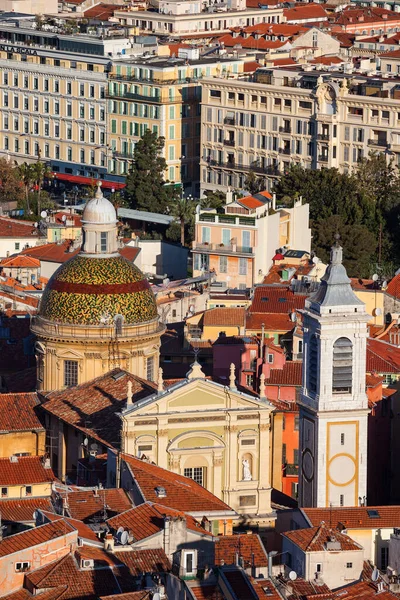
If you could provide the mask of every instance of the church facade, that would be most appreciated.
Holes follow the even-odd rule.
[[[155,299],[148,282],[139,269],[120,255],[116,211],[98,187],[95,197],[88,202],[83,213],[83,240],[80,252],[58,268],[49,281],[42,298],[39,313],[32,321],[32,331],[36,335],[37,387],[39,391],[59,390],[84,383],[118,367],[129,371],[147,380],[154,380],[158,369],[160,337],[164,329],[159,322]]]
[[[128,403],[121,415],[122,423],[122,448],[125,453],[144,458],[175,473],[191,477],[235,510],[245,520],[261,523],[268,523],[274,520],[271,507],[271,476],[270,443],[271,412],[275,408],[266,400],[262,387],[260,399],[236,390],[233,364],[229,387],[207,380],[198,363],[194,363],[185,380],[163,391],[161,376],[157,393],[137,403]]]
[[[303,316],[304,347],[303,352],[303,380],[300,407],[300,446],[301,468],[299,479],[299,502],[302,507],[357,506],[366,501],[367,478],[367,421],[369,412],[365,381],[366,371],[366,343],[368,334],[367,323],[369,319],[364,304],[353,293],[345,268],[342,263],[342,249],[337,241],[332,249],[330,264],[317,292],[307,300]]]

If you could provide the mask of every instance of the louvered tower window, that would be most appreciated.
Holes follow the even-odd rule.
[[[342,337],[335,341],[333,348],[333,362],[332,389],[333,393],[351,393],[352,389],[352,342],[347,338]]]
[[[309,351],[308,386],[309,390],[315,392],[317,389],[317,383],[318,361],[318,341],[316,336],[312,335],[310,339],[309,346]]]

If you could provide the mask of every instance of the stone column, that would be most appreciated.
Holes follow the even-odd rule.
[[[223,458],[223,454],[217,454],[213,456],[213,472],[212,493],[218,498],[222,499],[222,476]]]
[[[259,495],[258,502],[258,513],[266,513],[271,512],[271,476],[270,453],[269,449],[270,445],[270,418],[268,415],[268,422],[260,422],[259,429],[259,452],[258,475],[258,491]]]
[[[158,466],[168,469],[168,454],[167,450],[168,440],[168,429],[159,428],[157,431],[157,462]]]

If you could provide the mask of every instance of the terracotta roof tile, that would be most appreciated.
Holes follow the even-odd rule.
[[[73,240],[65,240],[61,243],[50,243],[25,249],[20,254],[29,256],[45,262],[53,262],[62,264],[79,253],[81,247],[73,249]],[[119,250],[120,254],[132,262],[133,262],[140,251],[140,248],[126,246]]]
[[[194,596],[195,600],[221,600],[221,594],[219,590],[219,586],[216,584],[211,584],[205,583],[195,587],[190,587],[191,594]]]
[[[16,500],[12,500],[0,499],[0,508],[1,518],[3,521],[14,522],[34,522],[33,514],[35,510],[39,509],[47,511],[52,511],[53,509],[50,498],[44,498],[41,497],[37,498],[23,498]]]
[[[378,590],[378,586],[377,583],[362,581],[364,582],[358,582],[345,587],[346,595],[343,595],[343,588],[334,592],[330,592],[329,596],[330,600],[341,600],[345,597],[348,600],[369,600],[379,594],[379,600],[397,600],[398,595],[385,587],[382,591]]]
[[[394,20],[399,20],[399,14],[393,11],[381,8],[375,7],[356,8],[356,9],[350,7],[338,13],[334,24],[346,25],[364,23],[382,23],[383,21]],[[385,14],[385,19],[382,18]],[[360,19],[361,16],[362,22]]]
[[[41,513],[45,522],[56,522],[61,520],[65,520],[73,529],[77,531],[78,536],[83,539],[91,542],[95,542],[99,543],[99,539],[95,532],[87,525],[81,521],[50,512],[44,510],[40,510]]]
[[[295,323],[292,322],[289,314],[267,313],[252,313],[248,312],[246,315],[246,330],[253,331],[261,331],[262,325],[264,325],[265,331],[278,332],[286,332],[290,331],[295,327]]]
[[[281,600],[281,596],[280,596],[272,582],[268,579],[259,579],[251,578],[251,582],[254,590],[256,592],[257,596],[260,600],[267,598],[267,597],[274,600]]]
[[[104,21],[108,21],[114,14],[114,11],[121,8],[121,4],[114,4],[100,3],[84,11],[84,18],[96,19]]]
[[[40,267],[40,261],[35,258],[25,255],[18,254],[2,259],[0,263],[0,267],[19,268],[36,268]]]
[[[68,493],[68,514],[73,518],[85,522],[102,516],[104,511],[104,505],[106,507],[108,518],[132,508],[132,503],[125,491],[121,488],[111,488],[109,489],[102,489],[95,492],[91,490],[85,491],[76,491]]]
[[[305,552],[317,552],[326,550],[326,543],[331,540],[332,535],[340,545],[342,551],[355,550],[357,551],[362,550],[362,547],[348,536],[336,530],[334,530],[321,523],[319,526],[304,529],[300,529],[292,531],[288,531],[282,534]]]
[[[129,552],[121,552],[115,551],[114,554],[122,563],[128,567],[131,574],[136,577],[141,575],[144,573],[161,573],[171,571],[172,566],[163,549],[159,548],[151,549],[133,550]]]
[[[252,36],[247,37],[239,36],[234,36],[228,33],[218,38],[218,42],[226,47],[240,46],[247,49],[255,49],[259,51],[280,48],[286,44],[286,41],[273,41],[267,40],[263,38],[256,39]]]
[[[189,513],[208,513],[214,511],[231,511],[230,507],[207,490],[191,479],[164,469],[153,464],[129,455],[123,454],[123,459],[130,469],[139,486],[145,501],[153,502],[163,506],[183,511]],[[155,491],[158,486],[164,487],[166,491],[166,496],[160,499]]]
[[[29,591],[25,589],[18,590],[18,591],[5,596],[1,596],[1,600],[33,600],[33,597],[36,600],[62,600],[63,595],[66,590],[66,586],[60,586],[62,587],[53,588],[42,593],[34,597]]]
[[[282,385],[301,386],[302,382],[302,362],[298,361],[288,361],[284,364],[282,369],[271,369],[269,378],[265,378],[265,385]],[[268,396],[268,390],[267,393]]]
[[[131,246],[125,246],[119,250],[119,253],[125,258],[131,262],[134,262],[141,250],[139,247]]]
[[[283,13],[287,23],[293,21],[293,22],[305,20],[310,20],[323,18],[328,20],[328,15],[326,11],[322,5],[309,3],[310,4],[299,4],[299,5],[289,9],[284,9]]]
[[[400,369],[400,348],[394,346],[384,341],[368,338],[367,341],[367,372],[372,373],[399,373]]]
[[[244,559],[244,568],[247,569],[253,565],[257,567],[264,567],[268,565],[268,559],[263,545],[259,536],[255,534],[244,534],[242,535],[231,535],[217,536],[215,544],[215,565],[218,566],[222,564],[231,565],[236,564],[237,554]]]
[[[40,403],[36,393],[9,393],[5,394],[0,394],[0,432],[23,431],[45,431],[37,415],[36,408]]]
[[[302,511],[308,519],[312,526],[318,525],[323,521],[330,523],[333,528],[339,527],[341,529],[367,529],[390,528],[397,527],[400,521],[400,506],[378,506],[356,507],[311,508],[303,508]]]
[[[30,548],[49,541],[57,537],[62,537],[71,533],[74,531],[72,527],[62,519],[57,520],[57,521],[33,528],[17,534],[9,536],[0,541],[0,557],[8,556],[8,555],[19,552],[25,549]]]
[[[51,468],[44,468],[42,456],[27,456],[25,457],[17,457],[17,462],[11,462],[10,458],[0,458],[0,486],[25,485],[36,484],[55,481],[55,476]]]
[[[278,576],[278,580],[284,583],[285,587],[288,587],[292,593],[292,597],[291,595],[290,598],[297,599],[301,597],[308,596],[312,596],[321,594],[330,593],[330,588],[324,583],[320,579],[316,582],[311,581],[307,581],[299,577],[295,580],[286,580],[283,576]]]
[[[245,308],[215,308],[205,311],[203,321],[204,326],[236,326],[243,327],[245,318]]]
[[[42,406],[45,411],[54,415],[73,426],[87,433],[92,437],[109,446],[118,446],[121,423],[118,415],[126,404],[128,380],[133,383],[133,403],[155,393],[156,387],[153,383],[144,380],[118,368],[95,379],[75,387],[59,391],[50,392],[45,396],[46,400]]]
[[[268,286],[262,285],[255,288],[252,302],[248,310],[251,313],[269,313],[286,314],[294,310],[304,309],[306,296],[302,295],[294,294],[294,292],[286,287]]]
[[[387,294],[397,299],[400,299],[400,273],[399,273],[390,281],[385,291],[385,294]]]
[[[66,217],[66,221],[73,221],[73,226],[76,227],[81,227],[82,225],[82,219],[81,215],[70,213],[72,212],[66,211],[60,211],[58,212],[53,214],[52,217],[57,224],[63,225],[66,223],[65,222],[62,217]]]
[[[210,535],[206,530],[201,527],[200,523],[190,516],[178,510],[173,509],[158,504],[154,504],[146,502],[108,520],[107,525],[116,531],[121,526],[130,531],[134,537],[134,541],[140,541],[158,533],[164,530],[164,517],[171,516],[182,517],[186,519],[188,530],[199,532],[204,535]]]
[[[99,600],[151,600],[152,594],[148,591],[141,590],[143,591],[130,592],[123,594],[114,594],[110,596],[103,596],[99,597]]]
[[[34,222],[24,221],[13,219],[6,217],[0,216],[0,238],[10,237],[21,238],[38,238],[39,234],[38,229],[34,226]]]

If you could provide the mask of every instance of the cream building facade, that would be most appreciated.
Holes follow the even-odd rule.
[[[36,335],[37,390],[58,390],[79,385],[118,367],[122,368],[150,381],[155,379],[159,362],[160,337],[164,329],[159,323],[155,299],[148,282],[138,268],[121,256],[118,251],[119,246],[116,210],[98,189],[96,196],[88,202],[83,213],[83,241],[81,251],[75,256],[61,265],[50,279],[41,300],[39,314],[32,321],[32,332]]]
[[[230,506],[243,518],[248,517],[257,522],[268,522],[273,519],[271,508],[270,430],[272,405],[266,400],[264,387],[260,391],[259,399],[238,391],[235,384],[235,372],[232,364],[229,389],[206,378],[198,363],[193,363],[185,381],[163,391],[162,371],[159,375],[158,393],[135,404],[129,403],[129,394],[126,408],[122,413],[122,448],[124,452],[140,457],[146,456],[149,460],[166,469],[192,478]]]
[[[337,241],[332,249],[330,263],[317,292],[306,301],[306,308],[303,312],[303,380],[300,404],[300,432],[299,437],[301,473],[299,473],[299,504],[304,507],[357,506],[362,502],[366,503],[367,475],[368,400],[365,392],[367,324],[370,317],[366,312],[364,303],[355,296],[342,261],[342,249]]]
[[[356,74],[350,78],[338,73],[324,73],[303,67],[295,70],[267,68],[259,69],[251,79],[236,81],[205,78],[202,83],[201,190],[226,190],[230,187],[242,189],[250,171],[265,179],[266,185],[271,186],[273,180],[292,164],[300,164],[307,168],[335,167],[344,172],[351,170],[372,150],[383,152],[399,165],[400,149],[400,115],[396,79],[375,79]]]

